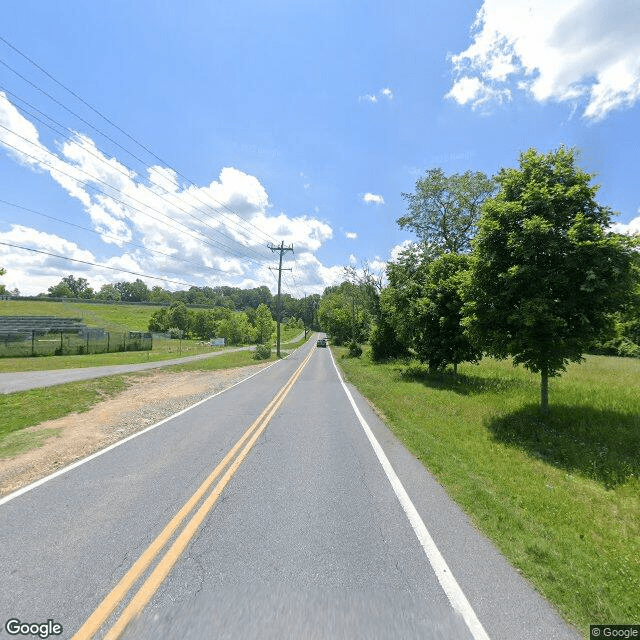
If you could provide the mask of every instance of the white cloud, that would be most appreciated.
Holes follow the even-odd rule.
[[[390,252],[390,257],[391,261],[397,261],[401,253],[407,249],[413,246],[417,247],[418,245],[413,241],[408,239],[393,247]]]
[[[19,113],[0,91],[0,126],[0,143],[15,160],[32,169],[47,174],[70,196],[81,204],[87,220],[73,220],[101,234],[101,241],[89,252],[62,237],[15,225],[1,237],[12,238],[14,243],[72,257],[83,255],[88,261],[174,280],[212,286],[223,284],[237,286],[250,281],[274,287],[272,273],[266,268],[277,261],[266,246],[271,243],[293,244],[300,265],[299,255],[316,251],[334,235],[329,224],[310,216],[289,217],[285,213],[273,214],[267,191],[257,178],[232,167],[224,167],[216,180],[205,186],[181,185],[175,172],[168,167],[150,166],[145,176],[139,176],[115,158],[105,156],[90,138],[80,133],[50,148],[41,142],[36,126]],[[17,287],[24,293],[41,293],[68,274],[81,272],[94,286],[133,277],[23,251],[11,248],[10,259],[3,258],[9,270],[2,283],[8,284],[8,278],[18,278]],[[333,267],[325,267],[317,261],[306,261],[305,273],[308,283],[296,276],[301,285],[322,288],[329,282]],[[148,249],[170,255],[160,255],[140,248],[131,249],[125,244],[131,241]],[[171,256],[190,262],[172,260]]]
[[[364,203],[371,204],[371,203],[380,205],[384,203],[384,198],[380,195],[374,194],[369,192],[365,193],[362,199]]]
[[[468,104],[475,108],[494,102],[502,102],[510,98],[512,89],[526,90],[539,102],[553,101],[585,104],[583,117],[599,121],[614,109],[633,105],[640,97],[640,40],[637,36],[640,22],[640,4],[635,0],[566,0],[560,4],[555,0],[537,0],[525,3],[508,0],[485,0],[472,27],[473,41],[469,47],[451,58],[456,78],[447,96],[460,104]]]
[[[635,235],[640,234],[640,215],[639,217],[634,218],[628,223],[615,223],[611,225],[610,230],[613,232],[628,235]]]
[[[358,238],[358,234],[355,232],[345,232],[345,236],[347,239],[354,240]]]
[[[355,255],[354,254],[350,254],[348,260],[349,260],[349,264],[353,266],[354,265],[357,263],[357,259]]]
[[[386,87],[381,89],[375,94],[366,94],[359,97],[359,101],[365,101],[373,103],[377,103],[379,100],[384,99],[391,101],[394,97],[393,91],[390,88]]]

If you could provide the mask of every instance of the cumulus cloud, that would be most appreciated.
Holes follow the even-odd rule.
[[[308,215],[291,217],[282,212],[274,213],[266,190],[257,178],[233,167],[223,167],[217,178],[205,185],[181,184],[176,173],[169,167],[151,166],[141,176],[115,158],[106,156],[87,135],[75,133],[68,139],[48,146],[42,142],[36,127],[0,91],[0,144],[12,158],[29,168],[48,175],[72,198],[79,202],[87,220],[84,224],[99,234],[102,242],[84,253],[79,245],[61,237],[14,225],[2,234],[15,243],[70,257],[84,255],[87,261],[175,280],[210,286],[224,284],[238,286],[249,281],[273,287],[273,277],[267,267],[274,264],[274,255],[267,246],[284,240],[286,245],[292,244],[297,252],[312,254],[334,236],[330,224]],[[22,281],[16,285],[24,293],[40,293],[69,273],[81,271],[79,264],[43,257],[34,260],[35,254],[3,246],[3,261],[11,267],[4,280],[5,285],[11,272]],[[303,261],[309,286],[317,287],[328,283],[332,267],[325,267],[318,261]],[[82,272],[93,285],[126,279],[126,275],[94,268]],[[137,249],[128,249],[127,242],[138,245]],[[38,269],[38,279],[30,277]]]
[[[359,101],[364,101],[374,103],[384,99],[391,101],[394,97],[393,91],[390,88],[386,87],[381,89],[375,94],[367,94],[359,96]]]
[[[567,0],[561,4],[553,0],[536,0],[528,3],[514,2],[510,0],[484,0],[472,28],[472,43],[467,49],[451,57],[456,81],[446,96],[458,103],[476,108],[509,100],[514,90],[526,91],[538,102],[553,101],[584,105],[583,117],[599,121],[614,109],[633,105],[640,97],[640,40],[637,36],[637,26],[640,22],[640,4],[635,0]]]
[[[640,215],[639,217],[634,218],[628,223],[615,223],[609,228],[613,232],[628,235],[636,235],[640,234]]]
[[[377,204],[379,205],[384,204],[384,200],[383,196],[367,192],[362,198],[363,202],[367,204]]]
[[[348,240],[349,239],[353,240],[358,238],[358,234],[355,232],[345,232],[345,236]]]

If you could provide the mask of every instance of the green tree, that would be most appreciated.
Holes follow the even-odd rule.
[[[73,292],[67,284],[63,282],[61,282],[56,285],[52,286],[48,288],[48,295],[55,298],[70,298],[75,297]]]
[[[468,172],[448,176],[439,168],[428,170],[424,176],[416,181],[414,193],[401,193],[408,203],[408,213],[396,220],[400,227],[412,230],[422,242],[448,253],[460,253],[469,251],[471,240],[475,234],[476,227],[484,201],[495,192],[495,180],[480,172]]]
[[[485,203],[473,247],[472,267],[465,295],[468,327],[484,350],[499,358],[513,356],[515,363],[541,375],[540,409],[544,413],[548,413],[548,378],[559,375],[569,362],[580,362],[587,347],[610,327],[612,314],[627,300],[631,287],[631,264],[633,251],[630,241],[606,232],[611,220],[611,211],[594,200],[599,187],[591,184],[592,176],[575,166],[576,150],[561,148],[543,155],[532,149],[520,154],[519,169],[502,169],[498,176],[499,193]]]
[[[6,285],[2,284],[0,284],[0,294],[2,294],[6,292]],[[0,267],[0,276],[1,276],[6,274],[6,270],[2,267]]]
[[[100,300],[111,301],[121,301],[121,295],[119,290],[112,284],[105,284],[101,286],[100,291],[96,294],[96,298]]]
[[[175,327],[182,331],[184,336],[188,333],[190,328],[189,323],[189,312],[184,302],[172,302],[167,311],[167,322],[169,327]]]
[[[412,283],[408,283],[396,309],[396,321],[402,324],[402,334],[421,361],[428,363],[430,371],[442,370],[449,364],[453,365],[455,375],[459,363],[467,361],[475,362],[482,356],[481,352],[470,340],[462,325],[462,315],[463,302],[461,294],[462,281],[469,267],[469,256],[450,253],[421,263],[413,275],[414,279]],[[397,274],[394,279],[397,283]]]
[[[203,340],[208,340],[216,336],[218,322],[214,313],[213,310],[205,309],[207,310],[200,310],[195,312],[192,322],[192,330],[196,336]]]
[[[370,332],[373,318],[371,314],[362,303],[362,293],[359,287],[350,282],[343,282],[339,287],[328,287],[323,294],[318,310],[318,320],[320,325],[332,338],[335,344],[341,345],[350,340],[358,342],[363,342],[367,340]]]
[[[159,285],[155,285],[151,290],[149,294],[149,301],[154,302],[158,302],[162,303],[166,302],[170,303],[173,299],[171,292],[164,289]]]
[[[85,278],[77,278],[71,274],[61,279],[59,284],[49,288],[49,294],[53,297],[69,297],[89,299],[94,298],[94,292]]]
[[[164,307],[152,312],[149,322],[148,327],[149,331],[161,333],[165,333],[170,327],[168,320],[168,309]]]
[[[260,303],[256,310],[255,319],[256,341],[261,344],[265,344],[270,340],[275,328],[275,324],[269,307],[264,303]]]
[[[232,312],[228,318],[220,322],[218,326],[218,330],[220,337],[224,337],[229,344],[237,345],[250,343],[254,341],[256,335],[255,331],[249,322],[247,315],[243,312]]]
[[[116,289],[120,292],[122,301],[129,302],[144,302],[150,300],[150,292],[146,284],[139,278],[132,283],[128,282],[119,282],[115,284]]]

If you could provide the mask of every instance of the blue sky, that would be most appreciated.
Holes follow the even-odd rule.
[[[26,294],[40,293],[69,273],[88,279],[93,286],[137,277],[114,269],[156,276],[146,283],[173,289],[194,285],[277,286],[272,270],[277,258],[267,244],[294,244],[295,255],[287,254],[286,290],[298,298],[341,280],[343,265],[367,263],[380,271],[402,243],[414,239],[394,222],[406,211],[401,193],[413,191],[416,179],[435,166],[450,174],[471,169],[493,174],[502,167],[517,165],[519,152],[533,146],[544,152],[564,144],[582,149],[581,166],[597,175],[600,202],[619,212],[619,230],[640,232],[639,189],[640,6],[636,0],[582,0],[514,2],[506,0],[453,0],[447,3],[397,2],[189,1],[112,0],[108,3],[7,0],[0,8],[0,35],[113,122],[121,131],[82,104],[3,41],[0,50],[0,199],[48,216],[0,203],[0,241],[111,267],[104,269],[0,244],[0,263],[7,271],[1,282]]]

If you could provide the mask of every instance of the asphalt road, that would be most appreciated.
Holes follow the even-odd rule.
[[[222,355],[230,352],[250,349],[252,347],[240,347],[232,349],[160,361],[134,364],[112,365],[93,367],[39,371],[0,373],[0,394],[4,394],[36,388],[52,386],[72,382],[119,374],[127,373],[180,364]]]
[[[315,341],[242,383],[149,430],[21,494],[0,500],[0,566],[4,569],[0,591],[0,619],[63,625],[61,638],[88,637],[86,620],[102,619],[96,612],[114,610],[94,637],[115,637],[121,624],[124,638],[312,638],[573,639],[578,637],[483,538],[416,459],[393,437],[354,389],[347,386],[362,417],[360,421],[339,378],[328,349],[315,349]],[[157,556],[148,549],[204,482],[202,497],[194,496],[196,506],[168,535]],[[231,460],[219,475],[212,471],[231,450]],[[152,558],[149,568],[138,568],[145,556]],[[243,434],[248,435],[234,453],[232,449]],[[121,585],[130,575],[132,589]]]

